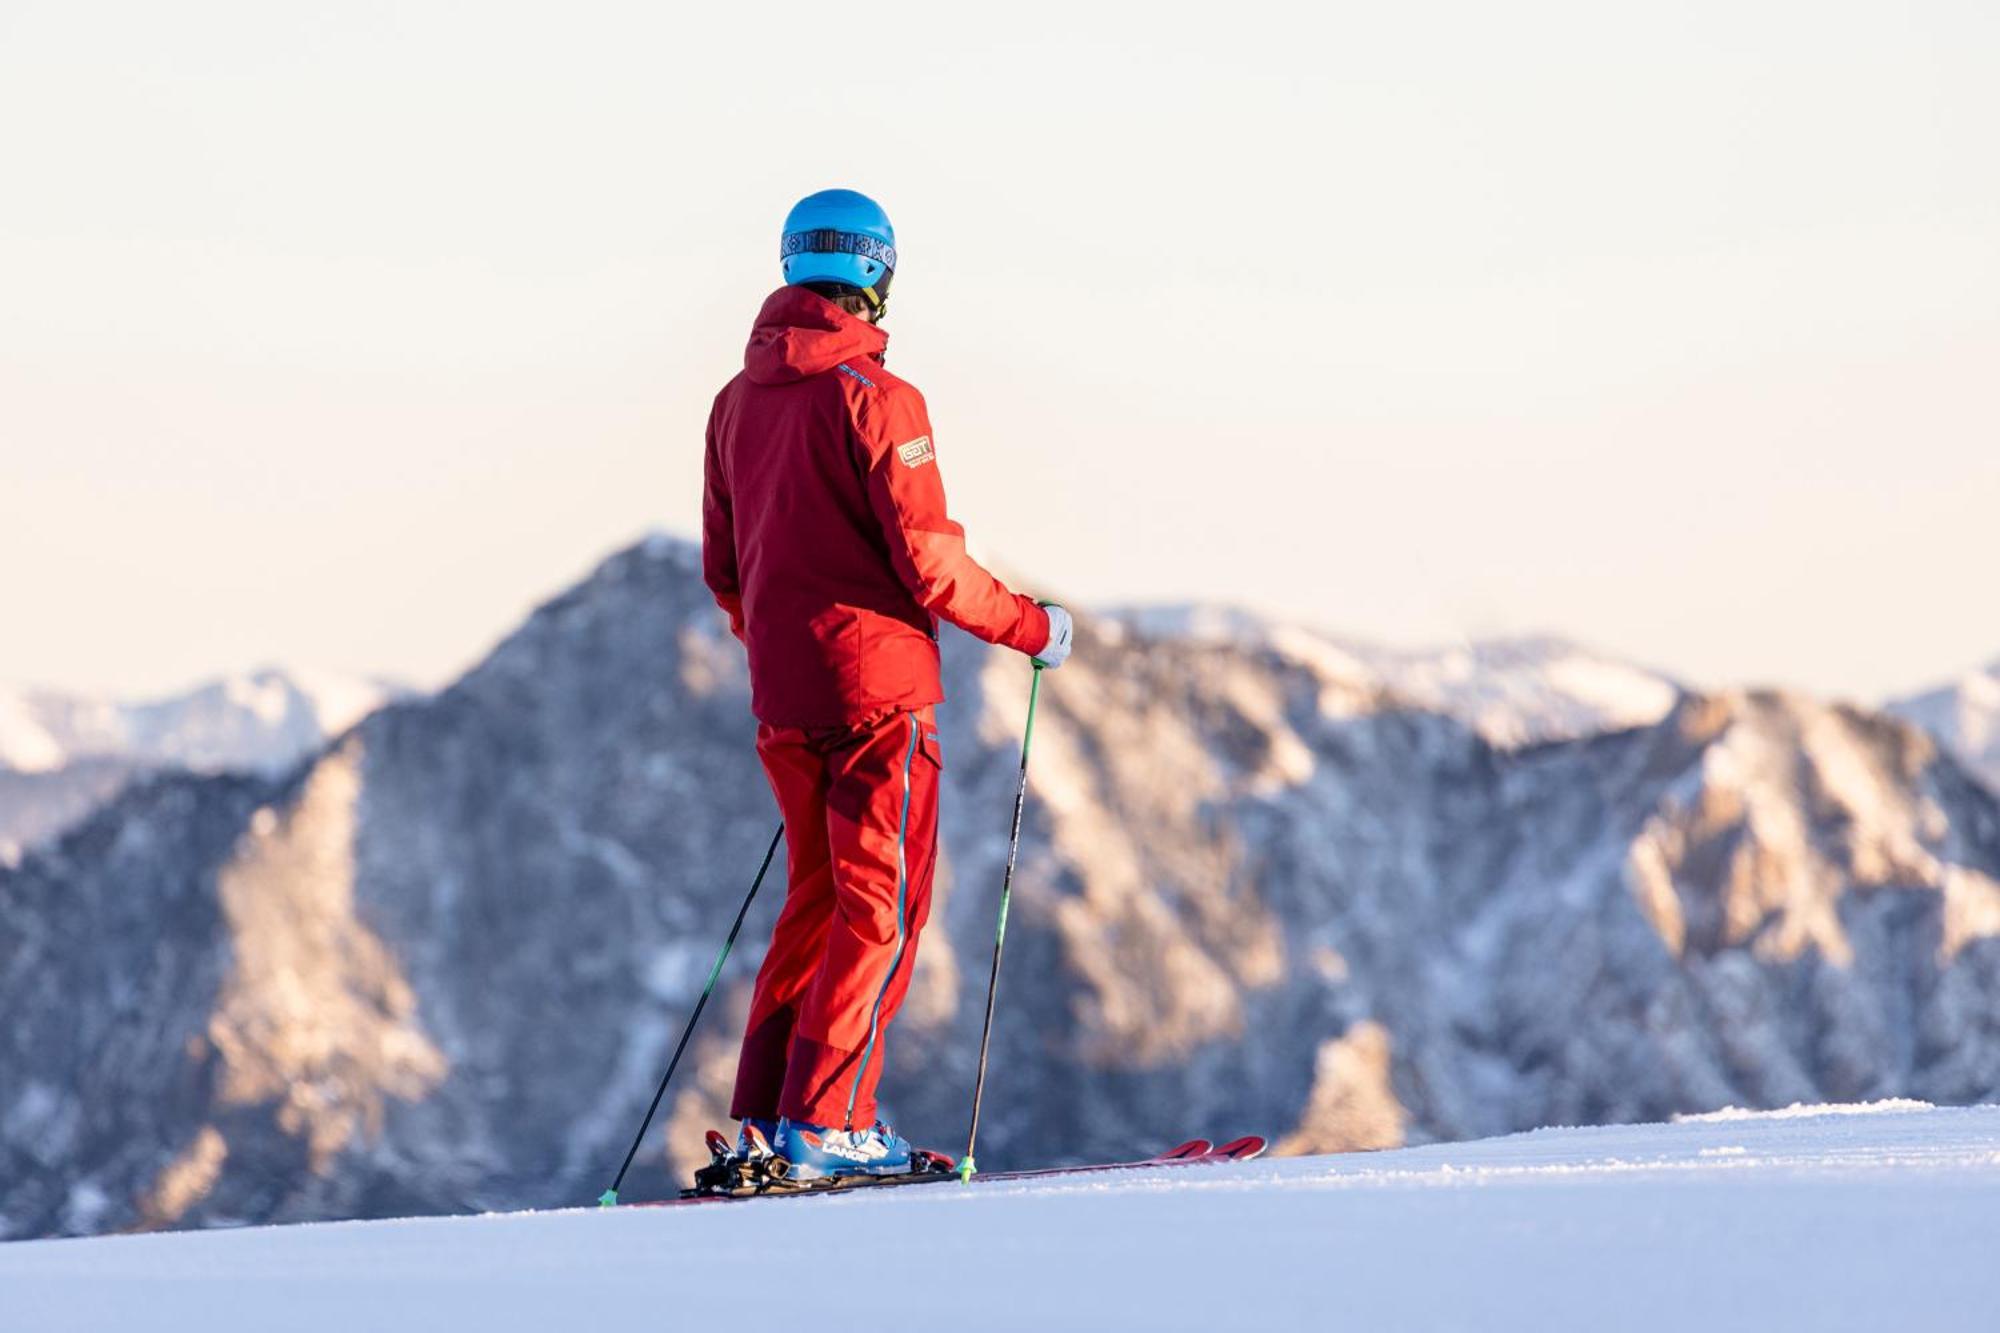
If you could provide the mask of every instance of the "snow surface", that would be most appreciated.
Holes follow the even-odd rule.
[[[1532,1330],[1991,1329],[2000,1288],[1989,1247],[2000,1212],[2000,1107],[1940,1109],[1903,1103],[1728,1113],[1657,1125],[1545,1130],[1498,1139],[1384,1152],[960,1188],[948,1185],[849,1197],[680,1208],[565,1211],[16,1243],[0,1247],[0,1327],[28,1330],[502,1330],[581,1327],[725,1329],[1314,1328]]]

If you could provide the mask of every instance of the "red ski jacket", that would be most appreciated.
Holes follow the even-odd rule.
[[[704,578],[748,651],[754,714],[765,724],[787,728],[842,725],[943,700],[936,635],[940,615],[986,641],[1034,654],[1047,645],[1048,617],[1032,600],[1012,592],[966,553],[963,529],[949,518],[925,402],[918,390],[883,369],[887,334],[800,286],[786,286],[765,300],[745,352],[745,368],[717,395],[707,429],[703,529]]]

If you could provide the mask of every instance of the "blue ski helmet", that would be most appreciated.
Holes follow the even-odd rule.
[[[884,305],[897,260],[893,227],[883,209],[869,197],[850,190],[829,188],[801,199],[786,216],[781,243],[781,264],[787,284],[829,282],[852,288],[879,311]]]

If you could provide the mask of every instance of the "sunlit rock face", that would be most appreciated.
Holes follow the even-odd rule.
[[[1775,694],[1673,697],[1644,725],[1529,744],[1475,716],[1421,707],[1338,655],[1276,641],[1084,621],[1073,661],[1044,680],[979,1157],[986,1167],[1131,1154],[1190,1136],[1262,1131],[1292,1151],[1326,1151],[1752,1104],[1907,1095],[1954,1103],[2000,1096],[2000,815],[1992,798],[1918,731],[1881,717]],[[9,1235],[587,1203],[610,1182],[776,821],[753,751],[743,656],[711,608],[689,547],[662,539],[621,554],[537,614],[466,679],[434,698],[389,706],[290,777],[144,781],[65,840],[0,879],[0,1224]],[[944,860],[909,1002],[887,1043],[886,1110],[914,1138],[954,1151],[963,1135],[1030,678],[1023,660],[946,633]],[[780,894],[779,861],[624,1194],[661,1195],[723,1115],[748,986]]]

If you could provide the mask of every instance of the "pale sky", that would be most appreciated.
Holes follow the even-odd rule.
[[[444,681],[603,554],[653,528],[696,532],[702,423],[771,287],[781,216],[799,194],[838,184],[878,196],[900,232],[890,364],[926,391],[954,507],[984,553],[1077,603],[1227,599],[1392,644],[1549,629],[1706,683],[1776,682],[1871,699],[1999,655],[2000,374],[2000,5],[1903,3],[1127,5],[868,5],[45,3],[0,2],[0,682],[132,693],[266,660]]]

